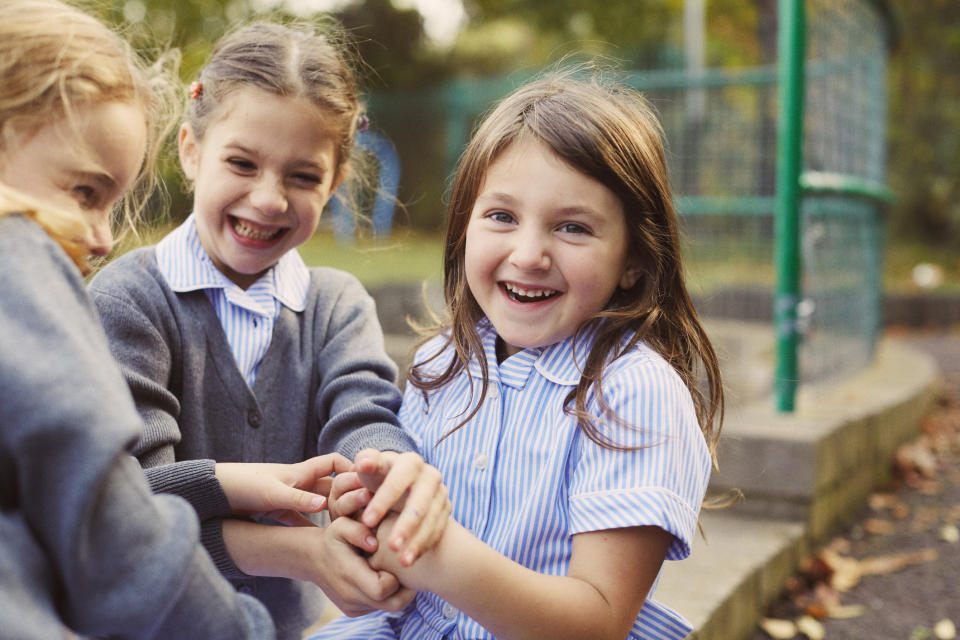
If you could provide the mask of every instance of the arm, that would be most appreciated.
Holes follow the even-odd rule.
[[[353,460],[363,448],[401,452],[417,450],[414,441],[401,427],[396,414],[401,404],[401,394],[395,383],[397,368],[385,351],[382,331],[376,315],[373,300],[356,279],[340,272],[334,272],[338,277],[330,279],[341,284],[334,298],[323,302],[329,309],[324,323],[318,318],[316,364],[321,380],[315,394],[315,403],[320,424],[318,452],[336,451]],[[311,279],[316,279],[319,275],[314,271]]]
[[[0,459],[4,460],[3,489],[44,550],[58,586],[58,612],[69,626],[84,635],[139,638],[176,637],[188,629],[196,636],[252,638],[272,637],[272,624],[261,603],[237,593],[221,578],[197,541],[196,516],[179,498],[154,496],[126,448],[143,428],[122,378],[113,362],[78,273],[62,252],[31,222],[7,219],[0,237],[0,299],[0,354]]]
[[[91,282],[88,289],[95,305],[111,351],[126,381],[138,412],[144,421],[144,430],[133,451],[143,467],[148,468],[175,463],[174,447],[182,440],[179,425],[180,402],[170,387],[173,380],[173,359],[179,335],[172,326],[166,326],[159,314],[153,312],[152,306],[164,302],[164,293],[140,262],[148,258],[143,253],[137,253],[121,257],[103,269]]]
[[[673,537],[660,528],[650,526],[600,531],[575,535],[570,566],[566,576],[543,575],[526,568],[499,554],[452,519],[440,543],[409,568],[403,566],[395,554],[382,544],[371,560],[371,565],[393,572],[403,584],[415,589],[434,592],[477,621],[499,639],[622,639],[626,637],[660,569]]]
[[[414,592],[401,586],[391,573],[371,569],[361,551],[372,552],[379,546],[371,531],[360,523],[348,518],[341,518],[325,528],[310,526],[293,527],[269,526],[238,520],[225,520],[223,533],[227,548],[236,561],[239,568],[249,575],[284,577],[312,582],[318,585],[342,612],[350,616],[361,615],[377,609],[399,611],[413,598]]]

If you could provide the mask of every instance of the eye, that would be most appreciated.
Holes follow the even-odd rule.
[[[251,161],[240,157],[229,157],[226,161],[231,168],[240,173],[250,173],[255,172],[256,168],[255,164]]]
[[[96,207],[98,203],[98,199],[96,189],[88,185],[77,185],[71,188],[72,195],[82,209],[91,209]]]
[[[590,229],[583,225],[578,223],[569,222],[563,224],[558,227],[558,230],[563,233],[578,234],[584,234],[586,235],[591,233]]]
[[[318,175],[310,173],[296,173],[291,176],[294,181],[301,185],[310,188],[322,183],[322,177]]]
[[[514,218],[513,215],[505,211],[500,210],[496,210],[491,212],[486,215],[487,218],[495,222],[507,224],[514,222]]]

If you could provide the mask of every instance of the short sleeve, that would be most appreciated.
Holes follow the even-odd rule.
[[[610,365],[603,381],[603,399],[617,419],[609,417],[595,421],[600,432],[622,450],[601,446],[589,438],[582,428],[577,429],[571,459],[570,507],[571,534],[615,528],[651,525],[660,527],[675,536],[666,557],[676,561],[689,555],[701,505],[710,476],[711,460],[705,440],[699,427],[691,396],[680,378],[666,362],[651,353],[633,351]],[[591,415],[600,416],[599,403],[595,397],[588,402]]]

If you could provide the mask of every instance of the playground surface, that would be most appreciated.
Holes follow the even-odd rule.
[[[953,639],[960,624],[960,591],[956,588],[960,567],[960,543],[956,529],[960,523],[960,327],[937,330],[890,330],[887,335],[935,358],[945,380],[940,401],[924,421],[921,437],[899,449],[892,482],[875,493],[852,520],[827,541],[800,564],[802,570],[789,581],[790,590],[765,613],[768,618],[778,621],[770,626],[771,633],[758,629],[750,640],[814,637],[798,632],[791,636],[789,624],[779,636],[775,630],[808,615],[823,632],[823,640],[897,639],[902,640]],[[844,591],[833,587],[851,584]]]

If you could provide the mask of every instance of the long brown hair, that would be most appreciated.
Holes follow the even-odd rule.
[[[453,380],[474,356],[479,359],[483,373],[481,399],[487,394],[487,362],[475,326],[485,315],[468,288],[465,275],[465,241],[471,212],[489,166],[514,142],[528,135],[545,144],[572,167],[603,184],[621,199],[628,229],[630,254],[640,260],[643,275],[633,287],[617,291],[607,307],[580,328],[595,330],[595,340],[582,366],[579,383],[566,399],[565,410],[574,415],[589,437],[603,447],[620,448],[603,433],[585,407],[592,387],[605,413],[601,382],[605,366],[643,340],[671,364],[691,393],[700,425],[713,457],[723,418],[723,390],[717,357],[696,313],[684,282],[677,215],[674,209],[667,174],[662,130],[651,106],[638,92],[595,73],[582,80],[577,69],[553,73],[518,89],[502,100],[479,126],[463,154],[453,182],[447,214],[443,268],[447,318],[425,332],[430,336],[442,334],[457,355],[444,370],[435,375],[425,366],[440,356],[410,366],[407,380],[426,395]],[[480,409],[478,403],[458,426],[462,426]]]

